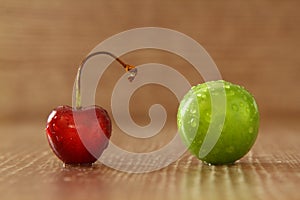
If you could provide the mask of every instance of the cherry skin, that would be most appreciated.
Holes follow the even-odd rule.
[[[47,139],[51,148],[58,158],[66,164],[92,164],[99,158],[108,145],[111,134],[112,127],[110,118],[106,110],[98,106],[94,106],[85,108],[75,109],[69,106],[59,106],[51,112],[48,118],[46,130]],[[74,121],[74,116],[76,117]]]
[[[75,87],[75,97],[76,109],[69,106],[60,106],[52,111],[48,118],[46,130],[47,137],[49,144],[56,156],[66,164],[75,164],[79,165],[84,164],[92,164],[99,158],[108,145],[111,134],[112,127],[110,118],[106,110],[98,106],[94,106],[82,108],[81,101],[81,74],[87,60],[98,55],[107,55],[113,58],[122,65],[126,72],[129,72],[128,80],[132,82],[137,74],[137,70],[134,66],[126,64],[112,53],[105,51],[98,51],[87,56],[82,62],[78,69]]]

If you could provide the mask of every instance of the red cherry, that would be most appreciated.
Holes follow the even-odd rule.
[[[95,162],[101,155],[107,146],[111,135],[111,121],[106,110],[98,106],[94,106],[86,108],[74,109],[69,106],[60,106],[53,110],[49,116],[46,130],[48,142],[53,151],[60,160],[67,164],[90,164]],[[76,117],[74,121],[74,116]]]
[[[46,129],[47,137],[50,146],[58,158],[67,164],[90,164],[95,162],[101,155],[107,146],[111,135],[111,121],[107,112],[102,107],[96,106],[85,108],[81,108],[81,73],[87,60],[95,56],[103,54],[111,56],[122,65],[129,74],[128,81],[133,81],[137,73],[137,69],[133,66],[125,63],[113,54],[105,51],[100,51],[91,54],[84,59],[79,67],[76,79],[75,92],[76,90],[76,110],[69,106],[61,106],[53,110],[49,116]]]

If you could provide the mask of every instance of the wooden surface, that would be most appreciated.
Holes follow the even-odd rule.
[[[0,148],[1,152],[0,161],[0,184],[1,200],[16,199],[58,199],[127,199],[134,200],[143,199],[147,200],[158,199],[186,200],[211,199],[265,199],[280,200],[284,199],[295,200],[300,198],[298,191],[300,186],[300,148],[299,144],[300,138],[299,132],[300,128],[296,125],[296,121],[278,119],[270,121],[270,126],[262,125],[258,139],[253,149],[244,158],[234,165],[224,166],[210,166],[203,164],[194,157],[187,153],[176,162],[167,167],[155,172],[140,174],[131,174],[117,171],[98,163],[91,167],[63,167],[62,163],[57,159],[48,147],[43,128],[43,124],[24,124],[17,126],[2,126],[0,140]],[[281,123],[287,124],[288,128],[284,127]]]
[[[205,199],[299,199],[300,177],[299,155],[300,81],[300,36],[300,1],[292,0],[282,1],[259,0],[247,1],[239,0],[225,1],[221,0],[207,1],[158,0],[146,1],[134,0],[122,1],[91,0],[87,1],[65,0],[42,1],[38,0],[21,1],[13,0],[0,0],[0,191],[0,199],[59,199],[178,199],[182,200]],[[110,36],[129,29],[147,26],[157,26],[177,30],[193,38],[205,48],[215,61],[224,79],[244,86],[256,97],[261,116],[261,127],[258,140],[251,152],[236,165],[228,166],[208,166],[202,164],[188,153],[177,162],[159,171],[141,175],[122,173],[99,164],[89,168],[63,168],[61,162],[53,155],[48,146],[44,131],[46,119],[52,108],[73,102],[71,96],[78,65],[91,49]],[[178,103],[173,95],[167,90],[154,85],[144,87],[134,94],[130,106],[134,120],[142,126],[148,122],[141,120],[148,112],[149,106],[157,102],[165,106],[171,118],[168,122],[166,130],[174,130]],[[187,76],[192,85],[201,83],[202,79],[184,60],[165,52],[150,50],[130,52],[122,57],[128,63],[136,65],[151,62],[163,63],[172,67]],[[124,73],[114,62],[108,69],[100,83],[96,103],[106,108],[111,116],[110,97],[115,82]],[[140,151],[141,149],[131,144],[127,139],[120,136],[120,130],[114,125],[113,141],[125,148]],[[160,99],[152,93],[159,91]],[[168,135],[163,139],[170,139],[173,135]],[[160,145],[161,140],[154,145]]]

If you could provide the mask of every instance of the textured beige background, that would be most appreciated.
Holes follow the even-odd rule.
[[[300,111],[300,95],[299,88],[300,60],[299,55],[300,37],[300,26],[299,1],[263,1],[259,0],[251,1],[182,1],[178,0],[156,1],[141,1],[137,0],[123,1],[82,1],[66,0],[42,1],[38,0],[24,1],[0,0],[0,9],[0,123],[27,120],[45,121],[51,109],[61,104],[71,104],[71,92],[78,65],[88,52],[100,42],[114,34],[133,28],[147,26],[155,26],[173,29],[187,34],[203,45],[215,61],[226,80],[243,85],[254,94],[259,105],[263,119],[270,116],[299,117]],[[193,74],[189,65],[173,55],[157,51],[138,51],[126,55],[122,58],[132,64],[141,64],[147,62],[159,62],[170,65],[188,75],[192,84],[202,82],[201,78]],[[175,113],[176,107],[173,96],[166,90],[149,86],[138,91],[135,95],[138,107],[131,106],[133,114],[138,113],[145,114],[150,103],[160,102],[170,106],[171,114]],[[124,72],[114,63],[106,74],[103,80],[105,91],[98,91],[97,103],[104,106],[109,110],[109,101],[108,96],[115,80]],[[158,101],[150,93],[157,88],[168,97]]]

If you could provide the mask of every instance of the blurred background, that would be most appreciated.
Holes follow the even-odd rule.
[[[43,1],[39,0],[20,1],[12,0],[0,0],[0,125],[10,123],[15,124],[32,122],[37,123],[43,128],[46,122],[47,117],[51,110],[59,105],[72,104],[72,93],[73,85],[77,71],[77,67],[84,58],[96,45],[114,34],[133,28],[151,26],[169,28],[183,33],[193,38],[205,48],[214,60],[225,80],[242,85],[250,91],[256,98],[261,114],[262,123],[272,123],[272,119],[298,119],[300,115],[300,94],[299,90],[300,76],[300,17],[299,10],[300,2],[295,0],[279,1],[264,0],[244,1],[239,0],[225,1],[220,0],[212,1],[196,1],[167,0],[163,1],[117,0],[113,1],[95,0],[84,1],[64,0]],[[169,53],[153,50],[135,51],[125,55],[121,58],[130,64],[137,65],[149,62],[157,62],[169,65],[185,74],[193,85],[203,82],[200,76],[195,75],[192,67],[182,59]],[[160,103],[167,106],[174,120],[178,103],[173,95],[167,89],[156,86],[145,86],[135,93],[131,101],[140,102],[135,106],[130,105],[135,119],[140,124],[138,115],[146,115],[151,104]],[[116,80],[125,72],[114,62],[107,71],[101,82],[101,91],[97,92],[97,104],[101,105],[110,111],[110,103],[109,96]],[[169,97],[157,99],[156,95],[151,95],[153,91],[159,91],[160,95]]]

